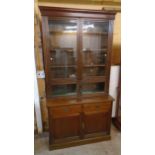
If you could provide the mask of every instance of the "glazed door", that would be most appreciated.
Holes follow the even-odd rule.
[[[106,82],[107,67],[108,45],[108,43],[109,21],[89,20],[82,20],[82,46],[81,50],[82,64],[82,74],[81,89],[81,93],[82,95],[89,94],[94,94],[103,93],[105,92]]]
[[[78,66],[77,62],[78,60],[78,56],[77,52],[78,48],[77,43],[78,45],[78,20],[76,19],[69,19],[55,18],[57,19],[44,18],[46,27],[45,32],[46,30],[46,40],[47,42],[45,58],[46,63],[45,64],[47,83],[48,83],[46,86],[48,90],[47,92],[48,94],[47,96],[53,97],[68,96],[76,96],[77,94],[77,70]]]
[[[100,94],[108,93],[108,81],[107,81],[110,69],[109,68],[109,63],[108,59],[109,55],[109,36],[110,22],[106,21],[81,19],[68,19],[56,18],[58,19],[43,18],[44,23],[46,28],[44,28],[45,41],[44,45],[45,57],[46,81],[47,97],[61,97],[74,96],[89,95]]]

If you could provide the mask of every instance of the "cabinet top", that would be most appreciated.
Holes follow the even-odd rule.
[[[62,17],[73,17],[82,18],[80,17],[89,18],[101,18],[114,19],[115,17],[116,11],[106,10],[98,10],[82,9],[69,8],[55,7],[43,6],[39,6],[40,12],[41,10],[41,15],[44,16]]]

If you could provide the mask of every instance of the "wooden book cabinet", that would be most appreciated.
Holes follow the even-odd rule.
[[[47,7],[39,6],[42,17],[42,36],[44,59],[46,87],[47,104],[49,119],[49,143],[50,149],[54,149],[88,143],[110,139],[111,116],[113,99],[108,95],[109,89],[110,64],[112,47],[113,25],[113,21],[115,16],[115,12],[109,11],[98,11],[60,8],[52,7]]]

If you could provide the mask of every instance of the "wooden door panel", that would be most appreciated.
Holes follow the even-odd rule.
[[[56,118],[51,120],[53,125],[53,129],[52,127],[53,131],[52,129],[51,134],[53,134],[53,138],[56,139],[60,139],[72,137],[76,136],[80,136],[80,115],[76,116],[66,117]]]
[[[108,124],[109,118],[109,113],[107,112],[108,113],[100,112],[92,112],[94,113],[90,112],[92,113],[85,113],[84,116],[85,132],[85,134],[88,134],[102,132],[106,132],[104,133],[108,132],[108,130],[109,122]]]

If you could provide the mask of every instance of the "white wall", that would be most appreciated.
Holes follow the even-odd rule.
[[[34,71],[35,76],[34,74],[34,101],[35,111],[36,117],[37,127],[38,133],[42,133],[42,121],[41,114],[40,101],[38,89],[38,86],[36,72],[36,68]],[[34,64],[35,66],[35,63]]]
[[[113,103],[112,113],[112,117],[116,116],[115,115],[116,102],[117,94],[118,81],[119,77],[119,68],[121,67],[117,66],[113,66],[111,67],[110,80],[109,93],[115,100]]]

